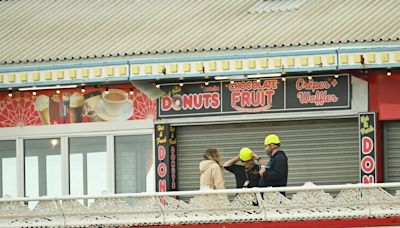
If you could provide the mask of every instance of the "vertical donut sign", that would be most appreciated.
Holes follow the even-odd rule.
[[[177,190],[178,186],[177,181],[177,146],[176,131],[176,127],[174,127],[170,126],[169,129],[170,133],[169,131],[170,138],[169,136],[170,150],[170,167],[171,173],[170,177],[171,189],[169,190],[173,191]]]
[[[360,158],[360,183],[375,183],[377,178],[376,167],[376,117],[374,112],[368,112],[366,113],[359,113],[359,146],[360,150],[359,154]]]
[[[165,192],[170,190],[171,186],[170,179],[171,181],[170,172],[170,126],[166,124],[155,124],[155,138],[156,150],[155,148],[156,154],[155,156],[156,160],[155,164],[156,170],[156,192]]]

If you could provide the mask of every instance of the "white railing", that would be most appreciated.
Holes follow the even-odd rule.
[[[298,187],[235,189],[220,190],[125,194],[107,194],[96,196],[78,196],[23,198],[0,198],[0,227],[73,227],[96,226],[131,226],[189,224],[218,223],[276,221],[311,220],[324,219],[346,219],[369,218],[400,217],[400,183],[360,184],[317,186],[307,182],[304,186]],[[88,207],[80,202],[92,201]],[[285,192],[291,197],[286,197],[279,192]],[[180,200],[176,198],[183,198],[186,200]]]

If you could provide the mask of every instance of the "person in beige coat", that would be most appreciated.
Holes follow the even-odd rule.
[[[221,157],[219,151],[216,149],[210,148],[212,149],[207,149],[204,153],[204,160],[200,162],[199,167],[201,173],[200,180],[200,189],[225,189],[225,187],[223,169],[221,165]]]

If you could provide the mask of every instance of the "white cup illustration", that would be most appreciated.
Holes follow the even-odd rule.
[[[108,114],[112,116],[117,116],[123,114],[127,100],[128,100],[128,95],[124,90],[118,89],[110,89],[109,88],[108,93],[104,92],[102,93],[103,105],[104,111]]]

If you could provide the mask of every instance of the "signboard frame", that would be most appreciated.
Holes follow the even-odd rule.
[[[337,78],[333,75],[314,75],[311,80],[306,78],[309,76],[299,76],[287,77],[285,81],[280,78],[267,78],[252,80],[248,79],[244,80],[236,80],[233,85],[238,87],[237,92],[242,93],[239,98],[232,96],[237,91],[229,91],[232,87],[230,81],[209,82],[207,86],[202,82],[191,82],[187,83],[182,87],[175,84],[165,84],[161,87],[167,94],[157,100],[158,110],[158,118],[183,117],[191,117],[221,115],[249,114],[275,112],[286,112],[316,110],[351,109],[351,76],[348,74],[342,74]],[[235,100],[241,99],[242,104],[249,107],[244,107],[241,112],[234,109],[232,103]],[[258,109],[248,104],[250,99],[261,105]],[[296,83],[301,80],[305,82],[300,87]],[[288,88],[288,84],[292,85],[295,80],[294,84],[296,88]],[[196,101],[200,104],[196,107],[192,104]],[[335,105],[338,99],[341,104]],[[335,93],[336,88],[341,93]],[[266,102],[270,97],[271,103]],[[242,102],[245,97],[247,102]],[[298,100],[299,104],[294,103]],[[189,106],[187,102],[191,102]],[[268,109],[267,105],[271,105]]]
[[[376,150],[376,112],[365,112],[363,113],[359,113],[359,119],[358,117],[359,127],[359,155],[360,173],[359,177],[360,179],[360,183],[377,183],[377,166],[376,157],[377,159]]]

